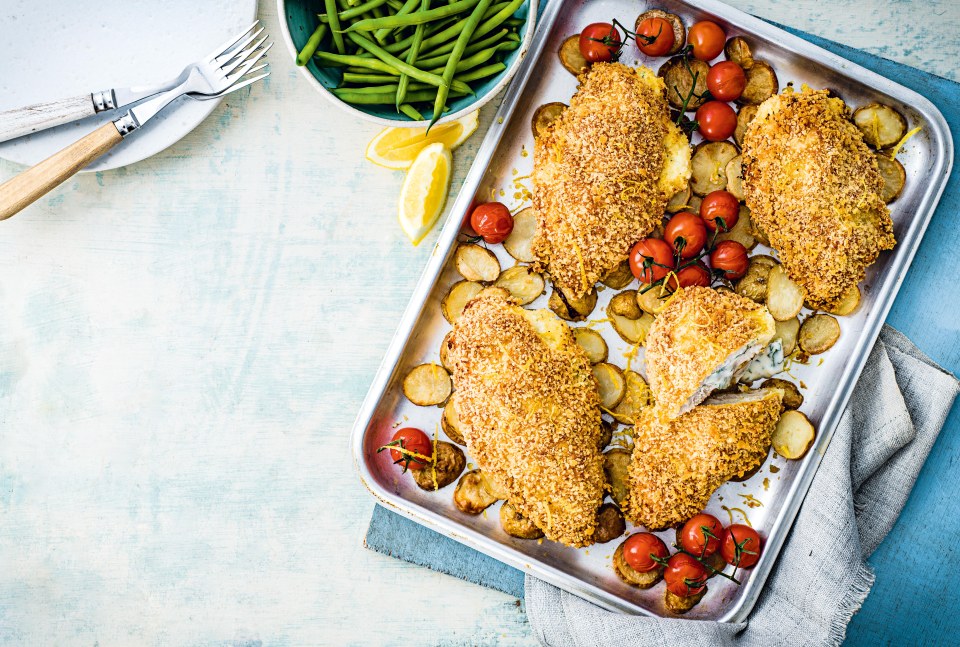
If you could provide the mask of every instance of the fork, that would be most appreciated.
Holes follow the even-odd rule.
[[[43,161],[0,185],[0,221],[9,218],[53,189],[85,166],[110,150],[127,136],[138,129],[177,98],[185,95],[198,100],[217,99],[269,76],[269,71],[251,76],[267,67],[266,63],[257,65],[274,43],[265,44],[268,35],[256,40],[263,30],[253,31],[257,26],[258,21],[248,28],[184,70],[173,87],[131,109],[119,119],[107,123]]]

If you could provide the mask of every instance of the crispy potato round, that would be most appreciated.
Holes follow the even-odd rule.
[[[758,110],[758,106],[754,105],[745,105],[740,108],[737,115],[737,123],[734,135],[734,139],[738,146],[743,146],[743,138],[750,123],[755,116]]]
[[[596,306],[597,300],[597,291],[593,289],[582,297],[578,299],[570,299],[566,297],[560,289],[555,286],[548,301],[548,307],[563,320],[570,321],[582,321],[586,319]]]
[[[777,261],[768,255],[755,255],[750,258],[747,272],[735,285],[735,291],[742,296],[746,297],[758,303],[765,303],[768,286],[769,274],[773,267],[777,265]]]
[[[625,260],[603,277],[601,281],[605,286],[618,290],[624,288],[635,279],[630,269],[628,260]]]
[[[772,434],[772,445],[775,451],[785,458],[793,460],[802,458],[806,453],[812,444],[816,434],[815,428],[804,414],[795,410],[788,410],[783,413]]]
[[[537,539],[544,536],[544,532],[531,521],[522,515],[517,510],[509,501],[505,501],[500,508],[499,516],[502,529],[510,536],[522,539]]]
[[[665,55],[672,56],[681,50],[684,46],[686,39],[686,28],[681,18],[675,14],[670,13],[657,9],[653,9],[642,13],[638,16],[635,22],[635,29],[638,30],[641,23],[648,18],[660,18],[665,20],[671,24],[674,34],[674,44]]]
[[[644,589],[650,588],[657,584],[662,578],[664,569],[663,567],[659,567],[647,572],[641,572],[634,569],[627,563],[624,554],[623,543],[622,541],[615,551],[612,562],[614,570],[620,579],[629,584]]]
[[[859,108],[853,114],[853,120],[856,125],[863,135],[865,142],[873,148],[880,149],[891,146],[900,141],[907,131],[907,121],[898,111],[887,105],[875,102]]]
[[[626,382],[623,373],[619,367],[605,362],[601,362],[592,366],[592,372],[598,386],[601,406],[606,409],[611,410],[622,400],[625,394],[626,386]]]
[[[582,348],[591,364],[595,364],[606,361],[608,354],[608,346],[600,333],[592,329],[584,327],[572,328],[576,343]]]
[[[725,189],[735,196],[738,200],[743,201],[745,196],[743,189],[743,180],[742,155],[738,155],[729,161],[725,167],[725,174],[727,182]]]
[[[779,84],[777,76],[773,68],[768,64],[762,61],[754,60],[752,65],[744,70],[746,78],[746,87],[737,102],[743,105],[758,105],[779,91]]]
[[[434,449],[434,463],[419,470],[410,470],[417,485],[422,489],[428,491],[436,491],[456,481],[465,467],[466,459],[463,451],[455,445],[444,441],[436,441]]]
[[[597,515],[597,527],[593,536],[596,543],[607,543],[623,535],[626,529],[624,517],[621,511],[615,504],[609,503],[603,503],[598,510]]]
[[[820,354],[830,349],[839,339],[841,330],[837,319],[831,315],[818,313],[806,318],[800,326],[798,341],[801,350],[808,355]]]
[[[695,148],[691,161],[691,187],[694,193],[700,196],[704,196],[714,191],[726,188],[727,180],[724,170],[729,162],[740,154],[732,143],[725,141],[719,142],[702,142]]]
[[[644,345],[654,318],[650,313],[644,313],[639,319],[630,319],[617,314],[611,311],[608,306],[607,315],[613,328],[622,339],[629,344],[634,345]]]
[[[858,286],[853,286],[845,292],[840,301],[834,308],[828,311],[831,314],[837,316],[847,316],[856,311],[859,306],[861,299],[861,293]]]
[[[456,396],[454,393],[448,400],[444,407],[441,419],[441,427],[450,440],[459,445],[466,445],[465,439],[463,435],[462,426],[455,403]]]
[[[903,166],[898,160],[890,158],[886,155],[877,153],[876,158],[881,177],[883,180],[883,186],[881,190],[881,197],[885,203],[890,203],[900,196],[904,188],[906,179],[906,173]]]
[[[693,111],[700,107],[705,101],[707,91],[706,78],[709,71],[709,66],[706,62],[692,58],[685,62],[690,66],[689,72],[685,63],[684,57],[676,56],[665,62],[658,70],[658,75],[663,78],[666,86],[667,98],[670,105],[679,110],[683,108],[684,101],[689,96],[690,98],[686,106],[686,111]],[[694,86],[694,75],[696,79]]]
[[[749,208],[745,205],[741,205],[739,209],[739,213],[737,221],[729,231],[717,235],[716,242],[720,242],[726,240],[733,240],[742,244],[749,251],[758,244],[752,233],[753,226]]]
[[[768,276],[768,287],[766,301],[767,308],[776,321],[785,321],[794,317],[801,311],[804,303],[804,293],[802,288],[791,280],[781,265],[776,265],[770,272]]]
[[[754,61],[750,46],[744,38],[738,36],[728,39],[725,45],[724,50],[727,59],[736,63],[742,68],[746,70],[752,66]]]
[[[559,49],[558,54],[563,67],[573,75],[578,76],[589,67],[589,63],[583,56],[579,47],[579,34],[575,34],[564,40]]]
[[[547,129],[562,113],[568,106],[560,102],[553,102],[544,104],[537,108],[532,119],[531,126],[533,134],[535,138],[541,136]]]
[[[453,367],[452,360],[450,353],[449,343],[452,338],[453,332],[452,330],[447,332],[440,344],[439,353],[440,364],[450,373],[453,374]]]
[[[619,507],[623,508],[629,496],[628,472],[631,459],[631,452],[622,448],[613,448],[604,453],[604,471],[607,482],[610,488],[609,492],[612,499]]]
[[[752,230],[751,232],[757,242],[771,248],[771,244],[769,239],[765,232],[762,229],[757,222],[753,221],[752,224]]]
[[[625,370],[624,375],[626,386],[625,395],[618,405],[612,410],[611,415],[621,424],[634,425],[642,410],[653,404],[652,394],[648,385],[641,375],[631,370]]]
[[[798,317],[794,317],[784,321],[775,321],[775,330],[774,340],[779,339],[782,344],[784,357],[788,356],[796,350],[797,346],[797,341],[800,325]]]
[[[787,410],[794,410],[799,409],[803,402],[804,398],[799,389],[793,382],[778,378],[770,378],[761,383],[761,388],[778,388],[784,390],[783,405]]]
[[[530,263],[536,259],[532,251],[532,244],[537,232],[537,222],[536,215],[532,207],[527,207],[514,215],[514,223],[512,231],[503,242],[504,249],[517,261]]]
[[[609,305],[610,311],[623,317],[630,319],[639,319],[643,313],[637,302],[637,290],[625,290],[612,297]]]
[[[638,305],[643,311],[653,315],[659,314],[666,306],[670,293],[663,290],[659,287],[654,287],[650,289],[637,291],[637,301]]]
[[[482,246],[474,244],[460,244],[455,254],[455,263],[458,271],[465,280],[477,282],[492,282],[500,275],[500,264],[495,254]]]
[[[705,585],[700,592],[694,595],[681,597],[674,594],[668,590],[665,590],[665,606],[671,612],[677,614],[683,614],[689,611],[701,601],[708,591]]]
[[[598,443],[598,447],[601,452],[612,442],[612,440],[614,429],[613,424],[605,420],[601,419],[601,435]]]
[[[402,386],[405,396],[414,404],[420,406],[429,406],[443,404],[452,393],[452,383],[449,373],[440,365],[432,363],[425,363],[415,367],[405,376]]]
[[[473,470],[463,474],[459,481],[454,492],[454,503],[461,512],[473,515],[478,515],[499,499],[485,487],[485,481],[481,474],[480,470]]]
[[[673,195],[668,202],[666,209],[667,213],[674,214],[688,209],[688,203],[692,193],[689,184],[685,188]]]
[[[535,300],[544,292],[545,282],[542,275],[534,271],[528,266],[517,265],[502,272],[494,285],[507,290],[517,301],[519,305],[526,305]]]
[[[445,319],[452,324],[458,319],[467,303],[471,300],[483,289],[483,285],[476,282],[463,280],[458,282],[452,286],[441,302],[441,311]]]

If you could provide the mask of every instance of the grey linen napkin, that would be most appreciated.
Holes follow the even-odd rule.
[[[747,622],[733,624],[677,619],[660,619],[612,613],[528,575],[525,582],[526,611],[538,640],[549,647],[684,645],[688,647],[803,645],[838,645],[844,638],[849,620],[859,610],[875,579],[866,561],[895,523],[960,388],[958,380],[924,355],[904,335],[885,325],[870,356],[775,567]]]

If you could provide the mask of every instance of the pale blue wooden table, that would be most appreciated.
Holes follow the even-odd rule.
[[[395,221],[395,200],[402,176],[365,163],[362,148],[378,129],[330,109],[299,76],[280,48],[272,58],[273,76],[261,88],[232,97],[190,136],[150,160],[114,172],[79,176],[8,223],[0,233],[0,639],[10,645],[389,645],[531,645],[535,643],[517,599],[364,550],[361,542],[374,503],[355,477],[347,447],[347,431],[434,241],[410,248]],[[871,561],[878,574],[874,590],[850,628],[849,644],[956,644],[960,626],[955,595],[960,510],[952,473],[960,458],[960,417],[955,408],[900,522]],[[958,80],[960,4],[954,0],[733,0],[741,9]],[[958,228],[946,213],[931,225],[910,278],[890,318],[928,353],[953,372],[960,371]],[[461,181],[482,132],[457,152],[455,186]],[[260,12],[271,33],[280,35],[274,4],[265,0]],[[0,161],[0,181],[19,170]]]

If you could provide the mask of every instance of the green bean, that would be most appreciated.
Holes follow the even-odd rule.
[[[516,18],[510,17],[503,23],[510,27],[515,27],[519,28],[526,22],[525,19],[520,18]]]
[[[412,66],[416,64],[422,42],[425,29],[425,24],[418,24],[415,29],[414,38],[406,58],[406,63]],[[398,111],[404,101],[408,90],[409,78],[408,74],[402,74],[399,81],[396,91],[396,97],[395,104]],[[430,0],[420,0],[420,11],[425,11],[429,10]]]
[[[359,83],[363,84],[376,83],[389,83],[396,80],[395,76],[384,74],[361,73],[351,72],[345,72],[343,75],[343,82],[348,83]]]
[[[386,0],[387,4],[396,11],[398,11],[403,7],[403,3],[398,0]]]
[[[338,88],[341,89],[346,89],[358,94],[383,94],[391,92],[395,93],[399,85],[395,82],[381,85],[357,87],[353,88]],[[430,90],[435,91],[435,88],[431,85],[419,83],[411,83],[409,86],[410,91],[414,92],[426,90]]]
[[[498,51],[511,51],[518,48],[519,44],[511,41],[507,41],[481,51],[474,54],[467,58],[461,59],[456,65],[456,72],[464,72],[490,60]],[[431,69],[430,72],[436,74],[442,74],[446,67]]]
[[[483,36],[497,28],[506,21],[511,18],[514,13],[527,1],[525,0],[512,0],[498,12],[491,17],[485,19],[483,23],[477,27],[476,34],[477,37]]]
[[[445,21],[438,21],[433,24],[427,24],[426,34],[430,34],[424,42],[421,49],[435,36],[448,31],[459,22],[455,19],[451,20],[449,19]],[[405,55],[412,42],[413,34],[401,41],[384,47],[390,53],[396,55]],[[440,41],[442,42],[448,39],[449,34]]]
[[[358,17],[374,8],[384,4],[388,0],[367,0],[367,2],[339,12],[338,19],[342,21],[351,20]],[[325,22],[329,22],[329,14],[321,14],[320,19]]]
[[[345,45],[341,31],[335,0],[324,0],[325,6],[330,23],[330,28],[332,32],[333,40],[338,53],[342,55],[346,53]]]
[[[314,56],[325,64],[323,66],[339,67],[348,66],[347,71],[355,71],[362,70],[367,71],[372,70],[394,76],[399,76],[400,72],[390,65],[376,58],[369,59],[360,57],[355,55],[343,55],[318,51]]]
[[[399,108],[400,112],[401,112],[415,121],[422,121],[423,117],[421,113],[417,111],[414,107],[409,104],[402,104]]]
[[[437,74],[426,72],[410,65],[390,54],[365,37],[355,33],[347,33],[348,37],[358,46],[369,51],[384,63],[392,67],[401,73],[405,73],[416,80],[439,87],[443,90],[448,90],[452,87],[450,79],[445,79]],[[470,93],[470,88],[461,82],[458,87],[459,91]]]
[[[442,83],[438,90],[434,103],[432,118],[427,130],[431,128],[441,116],[447,99],[450,87],[454,82],[453,78],[458,64],[475,31],[488,7],[492,4],[492,0],[480,0],[473,10],[467,22],[458,36],[456,44],[446,64],[442,74]]]
[[[400,7],[395,15],[406,15],[413,11],[413,10],[420,2],[420,0],[406,0]],[[374,35],[376,39],[381,42],[391,33],[391,29],[384,28],[376,31]]]
[[[462,13],[476,6],[481,0],[459,0],[452,4],[421,12],[417,12],[402,16],[390,16],[373,20],[364,20],[353,23],[346,31],[350,32],[361,31],[372,31],[383,28],[394,28],[434,21]]]
[[[501,62],[477,68],[463,74],[459,74],[455,76],[455,79],[460,81],[467,82],[473,81],[491,76],[499,73],[506,69],[506,65]]]
[[[358,94],[350,89],[344,88],[338,88],[331,91],[337,97],[349,103],[364,105],[393,105],[395,100],[395,93],[391,92],[379,94]],[[423,102],[427,102],[433,99],[436,93],[433,89],[408,93],[407,99],[409,103]],[[464,96],[467,94],[451,90],[450,97],[456,97]]]
[[[470,44],[464,51],[464,55],[470,55],[497,43],[506,33],[506,29],[501,31],[489,38]],[[437,66],[444,65],[449,56],[436,51],[436,55],[430,58],[421,59],[418,66],[425,69],[431,69]]]
[[[296,66],[305,66],[313,56],[327,32],[329,26],[320,23],[309,38],[302,50],[301,49],[296,58]]]

